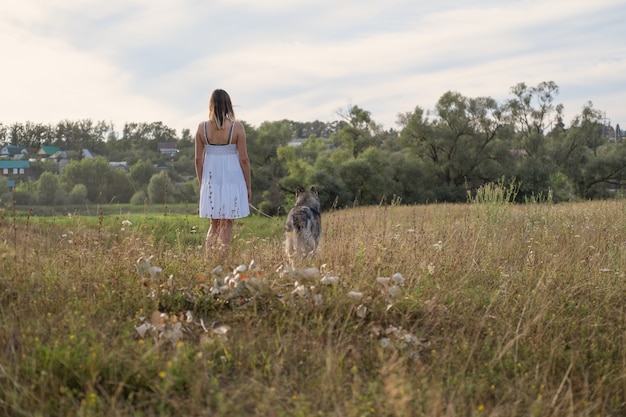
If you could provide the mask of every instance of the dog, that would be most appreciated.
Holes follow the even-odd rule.
[[[316,254],[319,247],[322,233],[321,216],[321,208],[318,193],[315,187],[311,187],[309,191],[305,191],[303,187],[299,186],[296,189],[296,200],[294,206],[288,213],[285,225],[285,251],[291,265],[293,267],[297,259],[306,259],[309,263]]]

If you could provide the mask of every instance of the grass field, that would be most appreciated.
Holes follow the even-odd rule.
[[[626,415],[626,221],[624,201],[517,205],[487,200],[465,204],[412,206],[390,205],[323,212],[323,245],[316,261],[293,270],[283,267],[282,220],[253,216],[237,223],[232,249],[225,259],[205,258],[202,244],[207,224],[190,212],[127,211],[41,216],[8,209],[0,212],[0,415],[17,416],[613,416]]]

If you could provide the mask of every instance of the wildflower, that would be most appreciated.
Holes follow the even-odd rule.
[[[255,270],[258,266],[257,262],[253,259],[254,260],[251,260],[249,265],[248,268],[250,270]]]
[[[158,277],[162,272],[162,268],[161,268],[157,266],[149,266],[151,267],[147,270],[152,279],[153,277],[153,279]]]
[[[127,220],[122,221],[122,225],[125,227],[129,227],[133,225],[133,224],[130,220],[126,219]]]
[[[363,296],[363,292],[351,291],[347,293],[347,296],[350,298],[357,299],[361,299]]]
[[[316,294],[315,294],[313,298],[314,304],[314,305],[318,306],[322,304],[323,298],[322,294],[318,294],[320,293]]]
[[[323,285],[333,285],[337,284],[339,279],[335,276],[330,276],[328,275],[321,278],[320,282]]]
[[[391,278],[391,281],[398,285],[399,285],[403,284],[405,280],[402,274],[398,272],[397,272],[393,274]]]
[[[307,289],[304,285],[298,284],[296,282],[296,286],[295,288],[292,292],[291,295],[294,296],[298,296],[305,297],[308,295],[308,291]]]
[[[385,337],[380,339],[380,343],[381,347],[386,348],[384,349],[389,348],[393,346],[393,344],[389,338],[388,338]]]
[[[141,338],[143,338],[148,330],[153,327],[148,323],[143,323],[142,325],[135,327],[136,332],[137,331]]]
[[[379,277],[375,280],[380,284],[384,286],[387,286],[389,283],[391,279],[388,277]]]
[[[297,280],[302,283],[312,282],[319,279],[319,271],[316,267],[307,268],[295,271],[294,275]]]
[[[391,297],[396,297],[401,294],[401,289],[399,286],[395,285],[389,288],[388,292]]]
[[[169,328],[163,331],[159,336],[165,340],[169,340],[175,348],[180,339],[181,339],[183,335],[182,330],[182,322],[177,322]]]

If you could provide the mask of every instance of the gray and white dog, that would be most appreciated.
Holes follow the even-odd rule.
[[[300,185],[296,189],[296,199],[294,207],[289,211],[285,226],[285,251],[292,267],[297,259],[310,261],[316,253],[320,244],[322,230],[320,202],[316,188],[312,187],[306,192]]]

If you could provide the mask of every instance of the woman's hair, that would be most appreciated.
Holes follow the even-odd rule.
[[[218,129],[222,129],[224,126],[225,119],[235,120],[235,115],[230,97],[227,92],[221,89],[217,89],[212,92],[210,99],[209,112],[209,118],[214,121]]]

